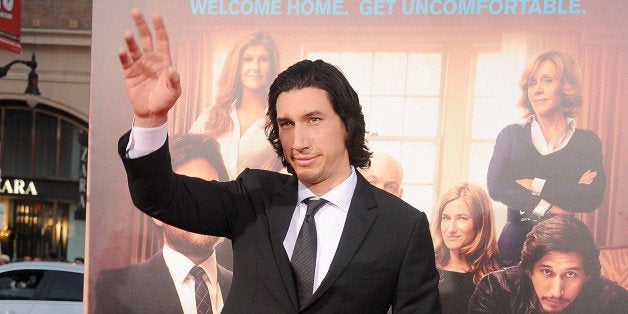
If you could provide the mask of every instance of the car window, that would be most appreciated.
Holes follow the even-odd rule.
[[[41,270],[17,270],[0,274],[0,299],[19,300],[28,300],[33,298],[34,294],[44,275],[45,271]]]
[[[59,271],[56,278],[52,284],[49,292],[47,300],[58,301],[82,301],[83,293],[83,274],[80,273],[64,272]]]

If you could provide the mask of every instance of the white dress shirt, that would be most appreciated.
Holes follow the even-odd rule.
[[[164,125],[152,128],[146,128],[133,126],[131,130],[128,144],[126,150],[127,157],[132,159],[141,157],[151,153],[163,146],[167,139],[168,134],[167,131],[167,123],[162,124]]]
[[[197,314],[195,292],[195,279],[189,273],[192,268],[195,264],[184,255],[164,244],[163,251],[164,259],[174,283],[179,297],[184,314]],[[224,305],[221,290],[218,282],[217,267],[217,261],[214,253],[206,260],[198,266],[204,269],[206,274],[204,278],[208,288],[211,300],[212,310],[213,313],[220,313]]]
[[[327,200],[327,203],[316,212],[314,216],[317,232],[317,252],[313,291],[315,291],[320,285],[327,273],[337,249],[344,226],[351,201],[357,182],[357,176],[352,166],[350,176],[337,186],[319,198]],[[307,205],[302,201],[310,197],[318,198],[316,195],[298,180],[298,202],[293,213],[289,228],[283,243],[284,247],[289,258],[291,259],[296,241],[299,232],[305,217],[307,209]]]
[[[246,168],[250,168],[278,170],[283,167],[274,149],[268,140],[265,133],[266,117],[265,115],[259,118],[242,133],[240,130],[240,124],[235,104],[232,104],[230,111],[230,117],[232,124],[232,129],[215,138],[220,145],[221,154],[230,179],[233,180]],[[201,134],[206,132],[205,124],[209,119],[211,106],[203,110],[189,130],[190,133],[197,133]]]

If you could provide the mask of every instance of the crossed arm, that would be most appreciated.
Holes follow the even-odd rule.
[[[578,184],[583,184],[590,185],[594,179],[597,175],[597,171],[588,170],[580,177]],[[568,215],[572,214],[571,212],[563,209],[554,204],[553,204],[547,213],[551,215]],[[533,179],[519,179],[514,181],[518,182],[517,183],[526,189],[531,192],[533,191],[532,186]]]
[[[549,214],[571,214],[575,212],[589,212],[598,207],[604,194],[605,184],[605,178],[602,166],[601,143],[595,135],[584,132],[580,133],[580,142],[583,146],[577,163],[580,170],[571,169],[569,166],[565,166],[565,171],[572,171],[564,174],[571,177],[576,175],[573,171],[583,171],[571,182],[567,182],[548,179],[540,190],[536,187],[537,191],[533,193],[532,183],[533,179],[525,174],[525,168],[516,168],[519,164],[523,167],[529,157],[521,150],[528,146],[521,142],[521,125],[512,125],[503,129],[496,141],[495,150],[488,169],[487,182],[488,192],[493,199],[522,212],[532,213],[544,199],[546,206],[552,205]],[[582,165],[587,165],[585,169]]]

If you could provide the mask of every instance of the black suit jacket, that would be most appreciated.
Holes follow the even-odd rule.
[[[165,262],[162,251],[160,251],[149,259],[141,263],[115,269],[100,271],[95,285],[96,313],[109,313],[113,314],[128,313],[184,313],[173,281]],[[227,301],[233,277],[232,272],[218,264],[217,275],[224,303]]]
[[[440,312],[440,307],[433,247],[426,216],[398,198],[369,184],[360,174],[338,247],[327,275],[309,300],[300,308],[293,273],[283,243],[297,200],[297,177],[268,171],[245,169],[235,181],[225,182],[207,181],[175,174],[171,168],[167,143],[154,153],[135,159],[124,158],[128,139],[128,133],[119,140],[119,152],[126,170],[133,203],[144,212],[168,224],[194,232],[230,238],[233,246],[234,279],[230,295],[222,313],[315,313],[328,312],[351,313],[386,313],[391,304],[394,312],[413,313],[427,313]]]

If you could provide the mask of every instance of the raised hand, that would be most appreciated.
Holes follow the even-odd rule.
[[[135,115],[135,126],[144,127],[155,127],[164,124],[167,119],[167,114],[181,94],[181,88],[178,74],[173,70],[168,38],[162,17],[158,14],[152,15],[152,21],[154,26],[156,43],[154,48],[153,37],[149,27],[139,9],[132,9],[131,14],[136,26],[140,41],[141,47],[137,43],[131,31],[123,33],[127,48],[121,48],[118,54],[124,73],[126,89]]]

